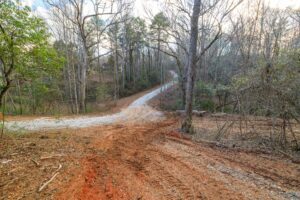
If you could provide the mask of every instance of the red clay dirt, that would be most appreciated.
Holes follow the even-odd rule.
[[[0,199],[47,199],[70,200],[74,199],[87,200],[150,200],[179,199],[185,200],[201,199],[298,199],[300,194],[300,166],[285,159],[271,154],[249,152],[213,146],[207,143],[196,143],[180,135],[176,130],[179,121],[172,118],[158,123],[120,124],[109,125],[73,130],[68,130],[52,133],[39,133],[14,140],[13,148],[1,148],[2,158],[13,160],[6,164],[0,164],[1,170]],[[56,169],[60,162],[63,166],[57,177],[40,193],[36,191],[51,175]],[[58,155],[50,159],[41,159],[45,155]],[[36,160],[39,164],[36,168],[30,159]],[[18,150],[20,155],[11,155]],[[28,144],[28,141],[32,142],[36,145]],[[22,153],[26,149],[28,154]]]
[[[61,188],[55,199],[144,199],[148,200],[155,199],[273,199],[289,199],[298,194],[300,190],[300,166],[268,155],[252,153],[237,152],[226,149],[212,148],[205,144],[197,144],[182,138],[172,130],[177,121],[169,120],[160,123],[152,124],[134,124],[107,126],[101,128],[101,135],[95,134],[89,134],[93,141],[86,147],[91,151],[81,159],[81,168],[76,177]]]

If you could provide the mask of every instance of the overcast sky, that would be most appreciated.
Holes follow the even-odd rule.
[[[161,8],[160,2],[164,1],[162,0],[135,0],[134,13],[135,16],[147,17],[147,15],[144,10],[144,8],[148,8],[147,9],[151,8],[151,9],[154,15],[155,14],[159,12]],[[35,11],[39,16],[46,18],[47,18],[47,10],[44,5],[43,0],[21,0],[24,4],[30,6],[34,12]],[[281,8],[283,9],[287,7],[298,8],[300,9],[300,0],[265,0],[268,5],[268,2],[270,6],[276,8]]]
[[[300,7],[300,1],[298,0],[266,0],[266,2],[270,2],[270,5],[273,7],[285,8],[290,6],[295,8]],[[43,0],[21,0],[21,2],[23,2],[27,5],[33,7],[31,8],[36,9],[39,7],[43,7]],[[136,0],[136,3],[138,8],[142,7],[142,4],[149,4],[150,1],[150,4],[155,4],[152,2],[156,2],[159,0]]]

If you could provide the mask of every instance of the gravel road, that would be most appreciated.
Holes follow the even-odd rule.
[[[170,71],[171,75],[173,76],[173,80],[150,92],[132,102],[129,106],[118,113],[113,114],[104,116],[82,116],[71,118],[68,117],[56,118],[43,117],[34,119],[26,120],[7,121],[5,124],[5,128],[9,130],[16,131],[32,131],[53,129],[72,128],[79,128],[97,125],[105,124],[109,124],[117,122],[121,122],[150,121],[155,121],[160,120],[164,118],[163,113],[155,110],[146,104],[151,99],[156,96],[161,92],[169,88],[177,82],[177,75],[174,71]]]

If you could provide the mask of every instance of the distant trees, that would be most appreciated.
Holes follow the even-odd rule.
[[[93,74],[98,74],[101,78],[103,73],[109,73],[105,76],[112,76],[113,84],[108,86],[113,92],[113,96],[115,100],[121,96],[125,96],[158,83],[160,77],[162,83],[165,75],[162,64],[162,58],[159,45],[161,38],[166,38],[162,31],[168,24],[167,18],[161,13],[154,17],[152,25],[146,24],[145,20],[138,17],[133,17],[130,13],[132,9],[132,3],[124,1],[107,1],[107,2],[87,0],[66,0],[62,1],[48,0],[46,1],[51,8],[54,26],[53,27],[55,37],[60,44],[60,50],[65,57],[66,61],[64,69],[64,93],[70,104],[72,112],[77,113],[86,111],[87,96],[94,96],[94,94],[86,94],[89,90],[89,77]],[[87,5],[92,6],[93,10],[87,11]],[[156,44],[155,49],[149,44]],[[101,85],[95,86],[90,87],[102,87]]]
[[[11,92],[7,94],[7,112],[12,113],[64,113],[68,112],[77,114],[91,111],[100,102],[110,99],[116,100],[121,97],[129,95],[163,82],[166,76],[165,69],[169,60],[162,52],[166,44],[159,44],[168,37],[166,32],[169,22],[161,12],[149,23],[139,17],[131,16],[133,5],[131,1],[67,0],[60,1],[52,0],[44,1],[49,9],[50,18],[46,20],[49,24],[46,25],[44,21],[36,16],[30,9],[13,0],[1,2],[1,26],[6,30],[1,30],[1,61],[0,65],[3,69],[2,78],[3,91],[0,95],[2,99],[9,87],[13,86]],[[19,38],[13,42],[23,42],[12,48],[11,37]],[[11,33],[14,27],[20,28],[23,32]],[[11,70],[7,67],[12,63],[11,57],[15,66]],[[53,44],[48,43],[50,38],[54,40]],[[16,20],[11,16],[16,14]],[[47,31],[52,30],[52,35]],[[21,49],[16,51],[17,47]],[[33,67],[28,69],[29,65]]]
[[[2,31],[1,39],[7,39],[1,48],[3,61],[0,67],[5,67],[3,75],[3,96],[7,89],[5,84],[9,85],[13,82],[14,89],[8,94],[8,113],[58,113],[63,112],[80,113],[89,111],[88,103],[96,103],[97,100],[112,97],[115,101],[120,97],[129,95],[160,83],[164,83],[169,62],[167,54],[170,49],[169,43],[171,22],[164,13],[157,13],[149,23],[139,17],[135,17],[130,14],[132,10],[132,2],[114,0],[105,2],[96,0],[66,0],[62,1],[50,0],[45,1],[51,15],[51,19],[47,19],[52,32],[51,38],[55,40],[52,45],[48,41],[50,37],[47,26],[44,21],[33,14],[30,9],[19,4],[12,0],[0,5],[14,5],[16,10],[35,21],[28,22],[20,20],[15,24],[24,30],[24,37],[20,34],[24,41],[24,46],[19,46],[24,56],[28,54],[22,65],[14,68],[14,74],[7,67],[7,52],[15,48],[9,49],[9,37],[4,36],[11,34],[7,26],[5,32]],[[5,18],[9,11],[1,12],[2,26],[9,24]],[[27,65],[43,67],[44,71],[33,68],[27,71]],[[44,54],[39,54],[39,48],[44,48]],[[28,34],[24,26],[28,26]],[[26,39],[31,40],[27,44]],[[34,45],[40,42],[41,45]]]
[[[152,22],[150,27],[151,33],[151,35],[156,44],[156,58],[155,67],[160,70],[161,83],[165,82],[164,81],[163,79],[164,75],[164,69],[162,65],[162,57],[160,56],[162,48],[163,48],[162,45],[168,38],[167,31],[170,25],[170,23],[167,17],[161,12],[160,12],[153,17]]]
[[[299,27],[299,10],[290,7],[286,10],[271,8],[263,0],[249,1],[229,1],[211,1],[201,0],[200,4],[197,39],[197,43],[187,41],[197,37],[192,34],[192,10],[199,2],[192,4],[188,1],[168,1],[164,15],[170,20],[170,28],[163,31],[169,36],[162,41],[166,48],[159,50],[176,61],[180,78],[181,98],[181,104],[179,109],[186,109],[187,114],[182,127],[184,131],[191,132],[191,107],[186,103],[195,104],[198,109],[208,109],[212,111],[229,111],[240,114],[241,127],[247,127],[247,115],[262,115],[271,117],[274,123],[279,120],[282,124],[280,132],[273,126],[272,135],[279,133],[280,138],[285,138],[285,133],[290,132],[293,136],[292,124],[291,120],[299,121],[299,110],[298,106],[299,98],[299,91],[295,88],[298,83],[297,79],[299,63],[297,59],[300,46]],[[191,70],[192,59],[196,57],[195,71]],[[192,88],[192,81],[195,77],[196,88]],[[196,55],[190,50],[196,46]],[[209,95],[203,94],[205,90]],[[205,101],[200,99],[206,97]],[[234,10],[240,5],[238,9]]]
[[[131,17],[125,24],[123,33],[121,32],[122,37],[119,39],[123,40],[121,42],[124,52],[123,53],[127,61],[124,66],[125,76],[123,86],[124,84],[124,88],[130,89],[131,87],[135,88],[140,82],[139,82],[142,77],[142,73],[145,73],[144,68],[145,64],[142,60],[142,56],[145,46],[146,39],[147,35],[147,31],[145,21],[138,17]]]
[[[53,7],[53,15],[59,22],[57,31],[60,32],[60,27],[63,27],[63,31],[66,32],[66,29],[70,30],[74,38],[74,44],[78,45],[77,53],[79,58],[77,65],[77,70],[78,74],[76,83],[77,85],[77,89],[76,94],[79,107],[79,112],[86,112],[86,95],[87,73],[89,66],[93,61],[102,55],[93,56],[93,49],[99,48],[95,51],[99,51],[101,40],[100,38],[105,34],[109,27],[118,23],[117,19],[123,9],[126,9],[126,4],[120,4],[115,1],[102,2],[97,0],[96,1],[78,0],[65,0],[63,1],[47,0],[48,4]],[[91,13],[85,13],[85,7],[87,3],[94,4],[94,11]],[[104,23],[101,22],[101,16],[107,16],[109,20]],[[66,40],[66,44],[71,42]],[[70,38],[66,38],[64,39],[70,40]],[[65,35],[66,33],[61,34]]]
[[[29,7],[24,7],[13,1],[10,0],[0,1],[0,73],[1,77],[0,84],[0,107],[2,107],[3,99],[11,87],[18,87],[19,104],[22,113],[22,99],[21,95],[22,87],[27,87],[30,85],[31,92],[38,88],[46,88],[46,82],[41,80],[36,80],[45,78],[49,79],[57,73],[63,61],[62,57],[60,57],[48,42],[49,36],[46,26],[42,19],[31,15],[31,11]],[[32,98],[33,102],[37,98]]]
[[[221,35],[222,31],[222,26],[223,20],[243,1],[221,1],[217,0],[213,1],[207,1],[195,1],[192,5],[190,1],[182,1],[168,2],[169,7],[167,11],[172,25],[171,28],[173,30],[167,33],[172,38],[167,41],[169,49],[166,53],[175,59],[180,73],[180,83],[182,91],[182,106],[185,108],[186,114],[184,121],[182,125],[182,130],[185,132],[192,132],[192,107],[194,99],[194,80],[201,78],[206,82],[208,79],[208,69],[206,55],[209,50],[217,42]],[[196,10],[196,16],[192,16]]]
[[[277,140],[285,147],[287,143],[287,133],[290,132],[295,148],[298,149],[299,145],[291,124],[292,119],[299,122],[299,92],[297,88],[299,87],[299,56],[299,34],[297,30],[298,22],[292,17],[295,11],[287,10],[285,11],[268,7],[263,1],[256,2],[255,15],[241,18],[234,22],[233,34],[237,37],[230,39],[231,47],[238,50],[235,55],[239,62],[240,66],[235,63],[229,63],[233,70],[240,68],[240,72],[236,73],[232,81],[233,98],[237,101],[237,107],[235,111],[242,115],[240,124],[247,124],[247,115],[262,115],[271,117],[272,121],[272,129],[270,135],[271,141],[274,142],[277,134]],[[275,126],[276,122],[281,124],[281,129],[277,130]],[[246,27],[253,27],[251,30]]]

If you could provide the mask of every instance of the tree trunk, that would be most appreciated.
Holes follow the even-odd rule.
[[[77,73],[79,65],[77,63],[77,68],[76,70],[75,63],[75,58],[73,53],[72,53],[71,54],[71,59],[70,57],[71,65],[72,77],[73,92],[74,96],[75,112],[77,115],[79,112],[79,102],[78,98],[79,94],[78,88],[79,84],[79,77]],[[73,42],[73,44],[76,44],[75,37],[71,35],[68,36],[71,38],[71,42]],[[71,53],[72,51],[71,49]]]
[[[190,39],[189,52],[187,66],[187,77],[186,92],[185,117],[182,126],[182,131],[186,132],[187,133],[191,133],[193,132],[192,121],[192,111],[193,95],[194,81],[196,72],[197,56],[197,52],[198,30],[198,24],[200,13],[201,0],[194,0],[193,12],[191,20],[191,26]]]
[[[150,76],[149,77],[151,69],[151,54],[149,46],[148,49],[148,68],[147,72],[148,70],[147,74],[148,80]]]
[[[115,42],[114,49],[115,47],[114,60],[114,100],[117,100],[119,97],[119,82],[118,65],[118,51],[117,36],[115,36]]]
[[[82,113],[86,112],[86,103],[85,105],[86,97],[86,76],[88,64],[88,56],[86,51],[83,47],[83,62],[80,71],[80,88],[80,96],[79,101],[80,99],[79,106],[80,112]]]
[[[19,105],[20,103],[19,108],[19,112],[21,116],[23,113],[23,105],[22,94],[21,89],[20,82],[21,81],[17,80],[17,87],[18,91]]]

